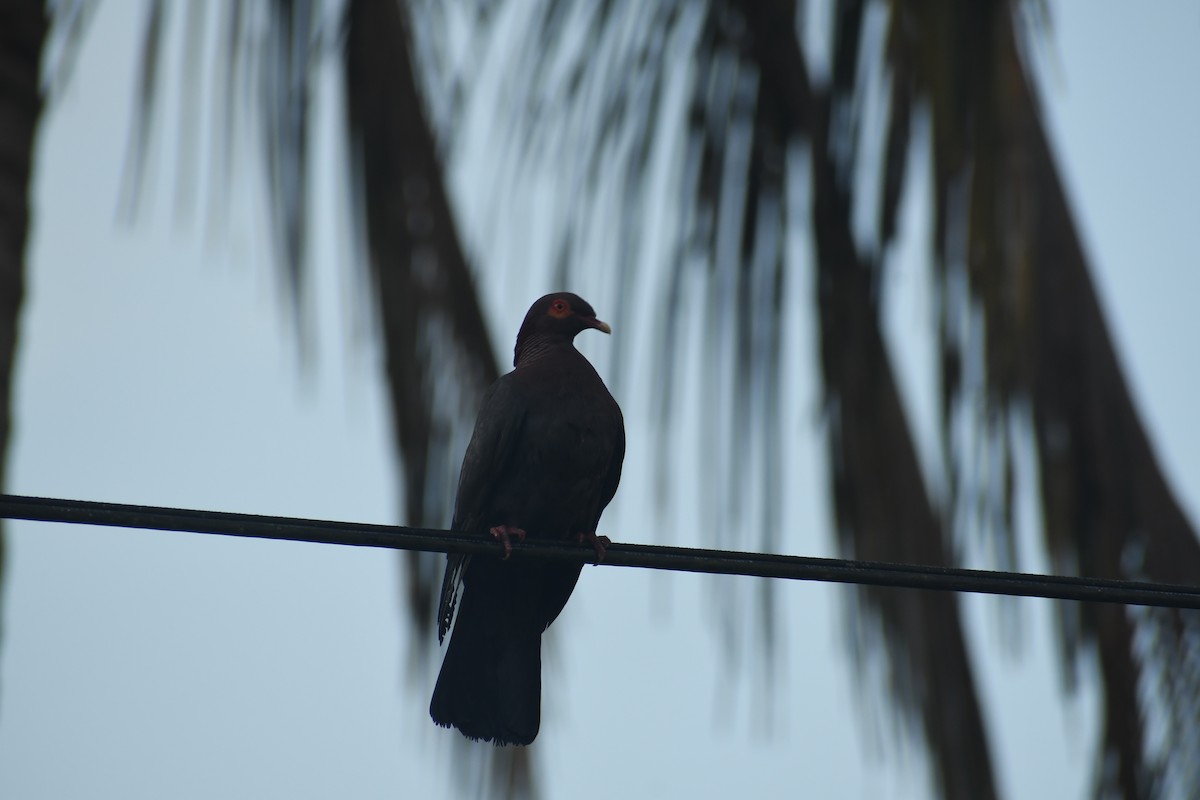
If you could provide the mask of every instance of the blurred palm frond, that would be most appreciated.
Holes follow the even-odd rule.
[[[867,559],[956,565],[968,531],[978,531],[1002,568],[1019,559],[1013,516],[1019,440],[1034,444],[1046,548],[1058,572],[1185,582],[1200,574],[1200,543],[1162,474],[1116,359],[1023,59],[1030,6],[1010,0],[850,0],[813,6],[776,0],[561,3],[327,3],[224,4],[214,87],[218,163],[228,180],[240,119],[257,118],[277,252],[303,330],[310,113],[316,62],[325,51],[341,52],[353,217],[384,343],[408,522],[429,526],[447,520],[457,462],[480,391],[498,374],[465,239],[494,254],[515,250],[504,220],[510,198],[535,186],[549,198],[538,235],[547,237],[551,263],[522,265],[617,311],[616,326],[635,329],[639,308],[654,306],[657,329],[617,340],[616,382],[630,380],[636,342],[653,337],[658,470],[663,488],[681,430],[675,422],[688,385],[704,387],[697,424],[711,455],[687,476],[705,488],[703,515],[718,546],[779,550],[787,441],[783,442],[787,319],[806,312],[815,320],[837,544],[845,554]],[[1105,701],[1097,796],[1171,797],[1200,782],[1199,624],[1195,615],[1061,604],[1060,635],[1068,690],[1081,658],[1096,656]],[[956,597],[857,589],[850,637],[863,670],[881,662],[891,697],[928,745],[942,795],[955,798],[997,795],[990,747]],[[905,232],[898,221],[913,175],[929,171],[943,462],[924,474],[893,368],[881,321],[890,251]],[[129,171],[136,188],[149,141],[167,5],[150,3]],[[451,192],[446,154],[485,104],[491,171],[474,178],[483,200]],[[720,627],[730,642],[753,629],[771,673],[779,635],[771,583],[764,581],[753,605],[723,601]],[[406,595],[414,631],[425,631],[436,586],[436,560],[408,561]],[[532,764],[524,755],[492,764],[512,791],[532,792]],[[787,307],[788,287],[812,274],[811,308]],[[481,202],[491,210],[464,236],[465,206]],[[704,359],[684,358],[701,317]],[[815,9],[829,11],[830,29],[808,36]],[[812,270],[793,257],[797,240],[808,245]],[[829,52],[805,50],[819,39]]]
[[[767,453],[767,475],[776,475],[778,419],[759,398],[779,395],[780,315],[761,299],[790,277],[785,258],[756,258],[788,234],[781,203],[809,192],[830,453],[840,545],[855,557],[956,564],[963,541],[944,532],[979,530],[1001,568],[1019,559],[1012,521],[1018,437],[1033,436],[1048,553],[1061,572],[1174,580],[1197,574],[1200,545],[1163,478],[1120,374],[1022,59],[1028,18],[1049,25],[1044,7],[1011,2],[832,3],[828,64],[803,51],[799,3],[706,3],[605,3],[571,15],[555,4],[539,4],[523,46],[515,47],[503,85],[513,96],[507,164],[497,170],[496,187],[543,170],[558,175],[575,210],[551,225],[561,239],[560,273],[587,281],[601,259],[585,252],[599,238],[618,258],[609,283],[623,307],[636,305],[627,257],[640,251],[644,232],[636,222],[650,197],[663,198],[644,146],[676,122],[661,88],[682,72],[694,88],[686,112],[686,151],[676,188],[680,204],[676,257],[660,266],[654,305],[664,310],[658,364],[660,423],[678,410],[680,339],[688,317],[702,312],[709,336],[700,384],[714,393],[699,424],[715,447],[715,475],[701,476],[722,543],[761,530],[742,513],[748,488],[778,498],[768,483],[744,484],[745,454]],[[1096,793],[1170,797],[1200,769],[1189,750],[1200,728],[1174,709],[1197,709],[1194,620],[1184,611],[1142,618],[1120,610],[1063,606],[1061,631],[1068,676],[1083,652],[1099,655],[1107,716]],[[955,602],[860,588],[858,651],[866,659],[884,642],[893,696],[920,720],[947,797],[994,795],[987,738]],[[909,176],[922,166],[932,171],[934,270],[941,356],[943,493],[925,484],[879,326],[889,248],[898,237],[897,216]],[[785,167],[798,141],[808,144],[808,172]],[[660,455],[675,452],[671,425],[660,424]],[[701,311],[681,301],[698,283],[706,300]],[[810,85],[808,64],[828,80]],[[726,632],[746,622],[725,618]],[[629,113],[633,96],[648,102]],[[1166,725],[1172,736],[1150,736]]]
[[[44,103],[42,52],[48,37],[46,11],[40,4],[26,3],[0,6],[0,173],[0,486],[6,486],[7,450],[12,428],[13,372],[19,336],[19,317],[25,293],[25,250],[30,224],[30,184],[33,171],[34,142]],[[3,608],[6,555],[5,532],[0,525],[0,612]]]
[[[439,527],[449,520],[458,464],[480,395],[499,372],[448,198],[439,150],[414,73],[408,24],[400,4],[277,0],[268,4],[223,3],[215,13],[217,34],[209,47],[207,31],[213,21],[194,3],[183,30],[183,152],[192,150],[199,119],[213,119],[211,162],[219,179],[207,189],[218,199],[238,176],[236,155],[242,136],[257,137],[275,250],[295,318],[298,344],[305,350],[310,192],[309,167],[312,159],[311,114],[320,69],[329,55],[340,55],[346,127],[346,169],[356,249],[370,304],[360,310],[377,321],[391,393],[396,446],[402,467],[404,520],[413,525]],[[140,205],[166,53],[171,52],[166,14],[175,7],[155,1],[148,8],[127,167],[124,209],[134,213]],[[433,554],[405,554],[405,603],[413,633],[410,663],[421,675],[429,662],[434,598],[443,562]],[[530,796],[534,790],[529,751],[515,748],[499,751],[463,743],[476,772],[509,797]],[[182,163],[177,168],[177,206],[187,212],[196,183],[188,177],[194,166]],[[201,62],[214,66],[207,107],[202,105]],[[219,199],[210,204],[222,214]]]

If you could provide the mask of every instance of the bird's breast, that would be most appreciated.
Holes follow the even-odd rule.
[[[523,429],[514,471],[506,477],[505,486],[498,498],[506,508],[506,514],[533,536],[555,538],[589,530],[603,505],[603,477],[608,474],[621,434],[618,410],[615,421],[611,406],[616,404],[601,385],[599,397],[593,392],[574,396],[569,392],[548,395],[546,403],[530,410]]]
[[[550,469],[542,473],[547,479],[569,481],[579,477],[592,475],[605,468],[612,453],[614,434],[604,416],[596,412],[564,415],[545,416],[530,420],[526,444],[538,466]]]

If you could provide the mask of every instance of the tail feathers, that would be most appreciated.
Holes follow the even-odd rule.
[[[468,587],[464,593],[456,622],[431,701],[430,715],[437,725],[457,728],[468,738],[504,744],[528,745],[536,738],[540,724],[541,671],[540,666],[541,630],[524,614],[514,614],[512,608]]]

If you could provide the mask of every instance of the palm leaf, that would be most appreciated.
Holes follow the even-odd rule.
[[[623,208],[644,208],[648,191],[638,147],[626,156],[614,143],[652,139],[665,121],[654,107],[629,109],[624,105],[638,83],[663,83],[679,65],[680,51],[661,44],[689,37],[693,97],[687,109],[687,153],[680,183],[685,211],[677,252],[654,306],[665,309],[658,358],[660,455],[676,452],[669,418],[678,412],[678,386],[688,380],[680,374],[681,297],[699,284],[708,339],[701,381],[719,400],[702,407],[700,425],[714,450],[712,465],[745,465],[752,452],[764,461],[758,486],[744,482],[752,470],[737,468],[694,477],[716,490],[708,510],[717,545],[778,550],[780,388],[782,319],[790,310],[779,305],[789,262],[783,257],[788,198],[805,192],[786,165],[800,139],[810,140],[822,337],[828,405],[831,458],[835,466],[835,503],[843,547],[857,557],[943,564],[949,561],[937,510],[928,502],[878,326],[871,262],[860,260],[850,235],[850,203],[844,178],[854,165],[834,163],[829,151],[828,102],[811,92],[790,4],[715,3],[700,10],[684,4],[656,4],[652,13],[639,4],[612,3],[586,22],[592,46],[563,55],[554,48],[564,38],[554,5],[544,7],[548,22],[531,30],[554,30],[553,37],[516,50],[540,56],[517,58],[505,80],[527,104],[514,113],[518,120],[537,120],[541,134],[515,123],[517,139],[536,143],[514,153],[526,170],[538,152],[558,153],[562,142],[547,139],[544,108],[554,107],[579,130],[584,160],[555,162],[553,172],[599,197],[614,183]],[[889,651],[896,697],[914,715],[934,751],[945,791],[953,797],[993,797],[990,759],[955,599],[861,590],[862,642],[873,642],[880,631]],[[747,620],[724,599],[722,629],[731,640],[748,621],[770,653],[777,634],[769,587]],[[570,215],[560,229],[568,247],[606,225],[599,209]],[[627,242],[619,252],[637,252],[641,231],[619,222],[608,229]],[[628,52],[635,66],[622,72],[604,59],[590,57],[597,52]],[[853,8],[846,18],[845,50],[857,54]],[[748,515],[743,497],[758,495],[766,517]],[[576,281],[595,260],[576,258]],[[587,165],[599,153],[606,157],[604,173]],[[637,31],[620,44],[608,42],[625,30]],[[852,88],[854,77],[835,74]],[[642,51],[636,42],[659,42]],[[620,296],[621,273],[613,278]],[[585,196],[579,205],[601,201]]]
[[[17,349],[19,315],[24,295],[25,277],[24,263],[30,216],[30,187],[34,150],[34,139],[43,106],[42,59],[48,29],[45,9],[39,3],[5,4],[0,11],[0,120],[4,121],[0,134],[0,219],[0,456],[6,453],[11,431],[11,409],[14,357]],[[0,526],[0,586],[2,590],[6,566],[4,532]],[[0,485],[5,485],[7,460],[0,457]]]
[[[445,189],[441,160],[420,97],[404,19],[397,4],[355,0],[348,5],[344,70],[353,196],[359,204],[355,218],[365,221],[364,237],[385,348],[397,448],[403,464],[405,509],[410,524],[439,528],[450,516],[459,456],[484,389],[498,377],[496,362]],[[489,786],[512,798],[533,794],[530,749],[497,748],[456,739],[460,752],[455,762],[468,765],[464,773],[488,771]],[[433,636],[434,607],[445,559],[430,553],[405,553],[406,590],[418,654],[426,653]]]
[[[657,108],[628,114],[632,87],[664,81],[668,70],[689,69],[694,88],[681,190],[685,223],[655,306],[677,310],[691,283],[705,286],[704,315],[713,335],[701,385],[735,389],[705,409],[702,428],[718,433],[715,462],[741,458],[776,427],[746,427],[760,385],[746,375],[777,364],[778,327],[760,305],[745,302],[757,251],[780,232],[758,214],[794,189],[763,169],[798,138],[810,142],[814,234],[835,505],[844,550],[862,557],[952,564],[958,543],[941,531],[943,518],[989,535],[999,566],[1011,566],[1018,558],[1012,529],[1014,421],[1029,407],[1041,466],[1047,547],[1061,570],[1130,576],[1121,560],[1152,539],[1137,574],[1169,579],[1168,564],[1195,565],[1196,537],[1164,483],[1120,377],[1019,56],[1012,3],[897,2],[884,9],[884,35],[869,23],[881,7],[847,1],[835,4],[828,86],[809,89],[792,3],[654,4],[654,11],[616,2],[590,7],[575,29],[558,5],[544,5],[505,77],[517,104],[513,153],[506,175],[539,172],[549,160],[572,188],[576,211],[558,225],[578,281],[596,270],[578,243],[612,236],[620,253],[636,251],[641,231],[609,220],[603,194],[615,192],[623,209],[643,209],[649,191],[640,162],[617,145],[642,140],[671,122]],[[1085,650],[1100,653],[1107,703],[1105,763],[1120,765],[1097,789],[1152,797],[1186,784],[1195,767],[1185,751],[1196,735],[1189,714],[1169,714],[1173,734],[1152,760],[1142,718],[1160,706],[1193,709],[1190,617],[1173,612],[1134,621],[1122,612],[1064,609],[1063,642],[1071,664]],[[917,117],[929,117],[935,204],[933,237],[940,290],[945,471],[950,478],[945,509],[929,501],[878,327],[884,253],[893,241]],[[864,652],[885,643],[898,701],[921,721],[948,796],[993,795],[987,743],[955,605],[861,589],[865,620]],[[659,357],[663,422],[678,408],[680,319],[667,312]],[[723,532],[746,491],[736,474],[698,478],[718,490],[712,514]],[[664,46],[700,18],[686,67]],[[965,451],[952,429],[963,416],[976,427],[976,453]],[[858,205],[875,201],[874,229],[866,237],[854,226]],[[1097,496],[1131,498],[1117,504],[1100,526],[1093,507]],[[876,171],[863,179],[864,152],[875,145],[883,152]],[[879,144],[862,122],[872,112],[884,119]],[[961,376],[983,373],[981,403]],[[1057,463],[1058,436],[1080,451]],[[661,453],[672,453],[671,425],[661,424]],[[579,164],[540,157],[566,149]],[[744,334],[758,323],[767,336],[751,341]],[[1101,422],[1121,418],[1115,438]],[[978,476],[967,466],[983,461],[990,471]],[[979,308],[982,328],[963,324]],[[881,69],[886,91],[871,94]],[[1154,646],[1137,648],[1139,632]],[[609,54],[639,54],[627,62]]]
[[[783,319],[781,287],[797,278],[783,243],[795,235],[795,198],[809,196],[821,362],[838,545],[859,558],[954,564],[956,529],[984,529],[1002,566],[1014,562],[1012,444],[1026,417],[1038,452],[1047,547],[1059,570],[1186,581],[1200,564],[1195,533],[1166,484],[1121,376],[1021,59],[1013,3],[895,0],[886,6],[848,0],[835,4],[827,80],[812,82],[797,32],[797,5],[785,2],[610,2],[596,4],[470,4],[468,25],[483,49],[508,35],[495,109],[493,201],[549,174],[559,204],[549,221],[554,278],[631,317],[637,300],[668,310],[656,322],[660,474],[676,446],[680,386],[694,379],[708,389],[698,424],[712,435],[712,457],[699,472],[717,545],[778,549]],[[407,515],[415,525],[446,520],[455,464],[479,391],[497,372],[441,160],[463,97],[492,76],[450,65],[430,33],[451,22],[438,4],[412,2],[407,17],[395,5],[350,2],[346,9],[343,67],[356,217],[388,364]],[[1064,606],[1061,630],[1067,675],[1087,652],[1098,654],[1105,694],[1104,747],[1097,792],[1168,797],[1198,780],[1191,753],[1200,719],[1196,617],[1177,612],[1142,613]],[[883,654],[898,707],[920,726],[946,797],[995,796],[988,743],[955,598],[861,589],[854,628],[862,662]],[[249,5],[227,5],[224,128],[227,164],[237,93],[256,86],[263,138],[276,241],[302,330],[306,167],[312,61],[332,40],[324,4],[278,1],[265,8],[265,26],[248,24]],[[924,483],[879,322],[883,273],[912,156],[925,144],[933,173],[935,269],[941,313],[943,458],[949,482],[945,508]],[[666,181],[678,200],[670,258],[650,280],[639,270],[673,126],[681,126],[686,149]],[[419,557],[408,562],[408,605],[417,630],[429,624],[437,564]],[[710,356],[695,366],[679,356],[688,325],[682,297],[700,298]],[[749,617],[769,655],[777,636],[769,581]],[[153,109],[156,4],[148,25],[141,120]],[[514,790],[529,791],[530,764],[522,757],[493,763]],[[722,602],[726,636],[745,626],[743,605]],[[974,424],[975,440],[964,448],[951,431],[962,418]],[[618,380],[628,380],[632,352],[617,354]],[[1152,749],[1147,720],[1172,734]],[[913,142],[917,119],[929,119],[928,142]],[[691,89],[686,104],[671,105],[681,77]],[[982,459],[994,469],[984,481],[966,467]],[[984,374],[982,385],[962,380],[968,370]],[[495,218],[485,239],[503,238]]]
[[[1185,582],[1200,574],[1200,544],[1161,472],[1118,364],[1021,56],[1014,4],[896,3],[893,16],[914,19],[921,36],[899,35],[893,52],[900,65],[919,64],[915,79],[932,112],[939,279],[944,287],[961,280],[970,288],[969,299],[942,292],[945,430],[949,442],[953,415],[981,406],[976,447],[996,452],[982,457],[1000,465],[1001,481],[971,488],[980,507],[993,509],[991,533],[1002,541],[999,551],[1013,553],[1011,419],[1031,418],[1039,468],[1045,545],[1058,572]],[[1069,688],[1080,657],[1092,653],[1099,659],[1105,714],[1097,796],[1172,797],[1200,780],[1195,754],[1200,697],[1192,677],[1200,667],[1195,613],[1178,611],[1143,613],[1115,607],[1060,604],[1060,629]],[[982,404],[957,379],[981,344],[986,368]],[[981,341],[964,341],[954,320],[975,313],[982,317]],[[965,182],[968,202],[955,207],[955,187]],[[1158,726],[1169,733],[1151,747],[1149,729]]]
[[[327,3],[279,1],[264,5],[231,2],[222,7],[212,114],[184,110],[214,119],[214,160],[224,181],[232,180],[240,134],[258,134],[274,239],[302,350],[306,337],[307,219],[310,110],[319,60],[340,45],[345,90],[349,194],[361,225],[355,237],[371,304],[362,311],[377,320],[391,392],[396,447],[403,466],[404,515],[409,524],[440,528],[449,518],[459,458],[481,393],[499,373],[444,186],[441,160],[416,80],[406,22],[397,4],[348,2],[340,23]],[[154,2],[147,17],[125,195],[127,210],[137,210],[157,101],[168,6]],[[443,560],[429,553],[405,555],[406,605],[415,632],[412,665],[423,672],[429,661],[434,597]],[[490,774],[488,785],[502,786],[509,797],[533,793],[529,750],[468,747],[475,772]],[[203,14],[187,20],[183,94],[198,98],[199,55],[205,35]],[[177,177],[177,206],[186,212],[194,184],[184,166]],[[214,197],[227,190],[227,184],[215,186]],[[196,130],[194,120],[182,130]]]

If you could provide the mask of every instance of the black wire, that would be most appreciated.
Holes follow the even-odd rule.
[[[1073,577],[687,548],[613,543],[608,549],[602,565],[636,567],[677,571],[819,581],[1165,607],[1200,609],[1200,587],[1120,580]],[[500,546],[493,539],[451,531],[183,509],[7,495],[0,495],[0,518],[204,533],[307,542],[480,555],[500,555]],[[596,563],[595,553],[590,547],[530,540],[512,543],[512,558],[541,558]]]

